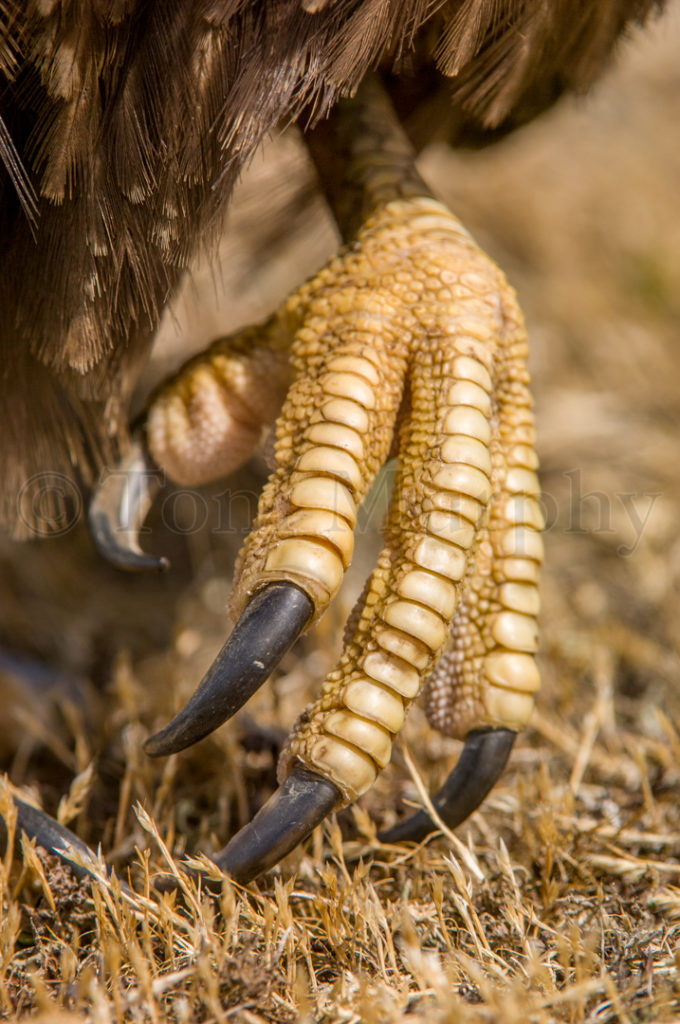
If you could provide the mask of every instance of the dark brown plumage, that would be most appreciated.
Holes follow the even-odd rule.
[[[39,471],[79,472],[86,478],[111,451],[125,418],[125,404],[163,308],[196,245],[211,240],[242,164],[269,131],[298,117],[321,118],[338,95],[352,91],[369,67],[381,64],[400,110],[417,121],[418,107],[444,85],[451,93],[450,135],[510,129],[551,104],[564,90],[590,86],[629,20],[642,21],[663,0],[391,0],[104,0],[0,0],[0,152],[5,170],[1,184],[0,243],[4,258],[0,292],[3,314],[0,330],[2,432],[0,522],[20,535],[31,535],[30,508],[18,509],[24,483]],[[419,136],[438,126],[420,124]]]

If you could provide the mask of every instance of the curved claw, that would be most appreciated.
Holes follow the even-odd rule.
[[[466,737],[463,750],[453,770],[433,798],[432,803],[444,823],[451,829],[456,827],[478,808],[498,780],[504,769],[511,751],[516,735],[514,731],[503,728],[473,730]],[[381,842],[389,844],[398,844],[406,842],[420,842],[438,827],[425,810],[421,810],[393,827],[380,833],[378,837]]]
[[[144,553],[139,544],[138,535],[156,494],[162,485],[162,474],[153,463],[138,432],[133,436],[129,453],[119,464],[117,469],[108,474],[97,487],[90,505],[88,517],[90,531],[94,545],[102,556],[119,568],[127,571],[166,570],[169,564],[167,559]]]
[[[73,873],[81,881],[91,878],[100,878],[100,872],[94,867],[100,863],[97,855],[91,848],[67,828],[43,811],[13,795],[12,799],[17,809],[17,831],[23,832],[31,839],[35,839],[37,845],[58,857]],[[71,854],[72,850],[76,852],[83,861],[90,861],[93,865],[92,869],[87,868],[80,860],[74,860]],[[0,834],[6,839],[6,829],[0,817]],[[123,891],[130,893],[129,887],[119,879]]]
[[[313,830],[342,800],[341,793],[335,785],[313,771],[297,766],[255,816],[253,820],[236,834],[224,849],[213,859],[218,867],[240,884],[245,884],[273,866],[308,836]]]
[[[145,742],[144,749],[150,756],[163,756],[180,751],[202,739],[238,711],[266,680],[280,660],[306,627],[314,612],[313,602],[302,589],[290,582],[271,583],[253,596],[231,634],[206,675],[186,705],[166,727]]]

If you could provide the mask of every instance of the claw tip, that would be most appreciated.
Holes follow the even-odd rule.
[[[306,627],[314,611],[313,602],[301,588],[291,583],[271,583],[254,594],[225,644],[189,701],[170,723],[149,738],[144,745],[145,752],[153,757],[166,756],[180,751],[204,738],[237,712],[266,680],[285,653]]]

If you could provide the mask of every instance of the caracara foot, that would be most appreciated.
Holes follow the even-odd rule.
[[[153,461],[181,484],[195,484],[234,467],[246,457],[291,381],[276,427],[276,467],[262,494],[257,520],[239,558],[232,606],[241,618],[212,669],[182,713],[146,745],[149,754],[168,754],[196,742],[232,715],[265,680],[294,639],[327,609],[351,560],[357,511],[375,476],[394,449],[400,461],[382,551],[353,620],[338,667],[325,680],[319,700],[300,717],[283,755],[281,770],[287,789],[265,813],[275,815],[276,860],[292,807],[304,806],[306,832],[335,806],[363,794],[390,759],[392,741],[423,684],[430,723],[449,735],[472,738],[457,779],[436,802],[449,824],[475,809],[503,768],[515,731],[527,723],[539,679],[533,656],[537,648],[538,573],[543,551],[525,331],[514,296],[500,273],[446,208],[429,197],[390,201],[373,215],[348,247],[262,326],[216,343],[206,355],[192,361],[156,398],[147,417],[146,438]],[[420,815],[410,831],[398,830],[387,837],[416,838],[433,826]],[[257,869],[271,862],[267,853],[256,853]]]
[[[529,719],[540,680],[535,662],[542,525],[525,328],[513,293],[500,272],[446,207],[431,197],[413,169],[407,144],[392,126],[384,107],[379,109],[379,144],[369,144],[376,117],[369,86],[358,98],[364,131],[348,162],[367,214],[346,248],[263,324],[216,342],[206,354],[191,361],[154,397],[132,462],[146,471],[150,459],[179,484],[197,484],[237,468],[276,416],[273,472],[261,496],[256,523],[238,559],[231,609],[241,618],[215,663],[184,710],[145,746],[150,755],[166,755],[200,740],[234,713],[265,680],[294,639],[327,609],[352,558],[357,511],[382,465],[395,454],[399,465],[378,562],[351,617],[340,662],[322,684],[320,696],[298,719],[280,761],[281,789],[216,859],[219,865],[243,881],[279,860],[331,810],[365,793],[386,763],[409,706],[423,688],[431,725],[466,742],[462,758],[433,802],[441,818],[455,826],[482,801],[504,767],[516,732]],[[93,518],[107,555],[129,567],[139,551],[133,531],[144,511],[133,507],[127,524],[111,522],[121,496],[105,486],[94,502]],[[423,813],[384,836],[390,840],[418,839],[435,827]]]

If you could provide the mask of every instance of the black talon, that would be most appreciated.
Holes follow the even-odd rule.
[[[155,496],[162,484],[162,474],[153,463],[139,435],[134,434],[130,451],[117,468],[106,476],[96,489],[89,508],[88,519],[93,543],[102,556],[119,568],[127,571],[166,570],[169,564],[167,559],[144,553],[140,547],[138,538],[140,530]]]
[[[86,861],[96,864],[98,859],[94,851],[71,831],[43,811],[14,796],[13,801],[17,810],[17,834],[23,832],[31,839],[35,839],[37,845],[55,855],[64,862],[80,881],[100,877],[94,867],[90,869],[72,859],[69,851],[74,850]],[[0,835],[6,842],[7,832],[5,823],[0,816]],[[129,893],[129,887],[119,878],[122,890]]]
[[[236,881],[245,884],[273,866],[306,838],[313,830],[341,801],[341,793],[335,785],[318,774],[304,767],[296,767],[250,822],[234,836],[225,848],[213,858],[217,866]]]
[[[475,730],[466,737],[463,749],[456,765],[442,786],[431,800],[442,821],[451,829],[456,827],[478,808],[500,777],[505,767],[516,736],[515,732],[504,728]],[[380,833],[378,837],[381,842],[389,844],[398,844],[406,842],[420,842],[438,827],[425,810],[421,810],[409,818]]]
[[[150,756],[163,756],[180,751],[204,738],[241,708],[266,680],[280,660],[306,627],[314,612],[313,602],[301,588],[288,582],[267,584],[252,597],[231,634],[206,675],[186,705],[167,726],[146,741],[144,748]]]

